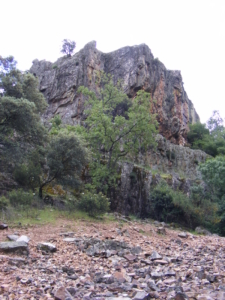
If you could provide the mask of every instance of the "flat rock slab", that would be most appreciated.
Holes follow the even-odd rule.
[[[137,257],[131,254],[127,254],[123,256],[125,257],[123,258],[125,258],[129,261],[133,261],[137,260]]]
[[[22,242],[20,241],[27,243],[28,243],[30,239],[27,237],[27,236],[23,235],[21,236],[15,241],[20,242]]]
[[[37,249],[45,251],[56,252],[57,250],[56,246],[54,244],[48,243],[40,243],[37,245]]]
[[[63,241],[68,242],[75,242],[78,240],[75,238],[67,237],[69,238],[64,238]]]
[[[11,241],[18,241],[16,240],[20,237],[17,235],[7,235],[7,238]]]
[[[16,242],[12,241],[13,242],[4,242],[0,243],[0,250],[5,251],[10,251],[23,250],[27,250],[27,243],[26,243],[23,241]]]
[[[70,236],[70,237],[74,236],[75,232],[64,232],[59,234],[61,235],[59,236]]]
[[[154,260],[154,264],[159,264],[164,265],[168,264],[168,261],[162,260]]]

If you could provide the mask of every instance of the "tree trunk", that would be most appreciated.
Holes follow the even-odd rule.
[[[40,186],[39,189],[39,196],[42,200],[43,193],[42,195],[42,186]]]

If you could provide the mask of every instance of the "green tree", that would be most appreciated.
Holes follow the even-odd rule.
[[[207,123],[207,129],[205,124],[198,123],[191,125],[190,126],[190,130],[187,136],[188,140],[188,141],[193,149],[200,149],[207,153],[208,154],[214,157],[221,154],[225,155],[225,129],[223,125],[223,120],[220,116],[218,111],[214,111],[212,116]]]
[[[100,190],[106,192],[115,185],[117,176],[118,164],[121,160],[128,156],[134,156],[142,152],[155,145],[156,123],[155,116],[151,114],[151,106],[150,95],[142,90],[138,91],[135,99],[129,99],[124,92],[120,83],[114,85],[111,76],[102,75],[101,82],[103,87],[99,89],[98,95],[84,87],[80,87],[79,91],[88,98],[85,113],[87,117],[85,121],[85,135],[92,153],[92,160],[89,166],[90,173],[92,177],[93,184]]]
[[[188,142],[192,145],[190,146],[195,146],[197,141],[204,140],[202,139],[206,136],[209,136],[209,129],[206,128],[206,124],[203,124],[199,122],[198,122],[194,124],[189,125],[190,129],[190,130],[187,135]]]
[[[26,156],[38,146],[43,145],[47,137],[47,132],[40,119],[39,113],[41,113],[46,109],[47,105],[43,95],[39,92],[37,79],[31,74],[27,73],[23,73],[16,69],[16,63],[12,57],[0,59],[0,88],[2,92],[2,96],[0,98],[0,162],[2,169],[6,167],[9,172],[13,171],[8,169],[9,165],[17,165],[26,162]]]
[[[218,210],[217,214],[219,219],[219,221],[216,226],[213,227],[213,229],[224,236],[225,234],[225,157],[223,156],[218,156],[216,157],[208,160],[204,163],[199,166],[199,170],[201,171],[202,177],[206,184],[207,184],[208,192],[210,195],[211,201],[217,203],[218,205]]]
[[[32,147],[43,144],[46,139],[46,131],[43,125],[40,121],[40,117],[36,112],[36,107],[34,103],[22,98],[21,99],[17,99],[13,97],[0,97],[0,160],[1,164],[7,164],[7,162],[18,162],[22,157],[23,159]]]
[[[63,42],[62,46],[61,53],[68,55],[66,56],[71,56],[71,55],[73,52],[76,46],[76,45],[75,41],[67,40],[69,39],[64,39]]]
[[[90,215],[88,216],[96,217],[97,215],[101,215],[105,213],[109,210],[109,207],[110,203],[107,197],[100,192],[99,194],[95,193],[95,191],[84,191],[86,192],[82,193],[78,204],[78,208],[88,213]]]
[[[207,184],[212,193],[220,198],[225,195],[225,157],[223,156],[218,156],[216,157],[208,160],[204,163],[199,166],[199,170],[201,171],[202,177],[203,179]]]
[[[11,70],[16,68],[16,66],[17,62],[15,60],[13,56],[9,56],[4,58],[1,56],[0,57],[0,74],[7,73]]]
[[[82,171],[86,164],[88,159],[87,150],[80,139],[74,133],[66,134],[64,132],[60,132],[56,135],[53,135],[47,148],[46,149],[46,160],[43,173],[40,177],[39,184],[39,195],[42,199],[42,193],[44,186],[54,181],[66,186],[77,188],[81,183],[80,178]]]

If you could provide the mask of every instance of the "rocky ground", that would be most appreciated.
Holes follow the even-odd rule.
[[[21,249],[7,251],[2,249],[0,255],[0,299],[59,299],[63,300],[76,299],[134,299],[138,300],[149,299],[197,299],[201,300],[218,299],[225,299],[225,247],[224,238],[216,236],[198,236],[163,227],[159,224],[152,224],[144,222],[124,222],[118,221],[107,223],[93,222],[82,220],[78,221],[58,220],[57,225],[48,225],[4,230],[0,230],[0,246],[4,248],[9,235],[17,235],[9,238],[16,239],[24,235],[30,239],[27,245],[26,237],[22,237],[22,241],[15,243],[21,243]]]

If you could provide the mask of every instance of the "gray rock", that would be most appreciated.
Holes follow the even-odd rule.
[[[160,290],[156,285],[154,282],[150,281],[147,283],[149,287],[152,291],[156,291],[159,292]]]
[[[67,236],[71,237],[74,236],[75,233],[73,232],[64,232],[59,234],[61,235],[59,236]]]
[[[16,241],[18,242],[22,241],[26,243],[28,243],[30,239],[26,236],[24,235],[20,236]]]
[[[67,237],[69,238],[64,238],[63,241],[68,242],[74,242],[78,240],[75,238]]]
[[[11,258],[10,260],[9,258],[8,264],[11,265],[19,267],[25,264],[26,263],[25,259],[19,258]]]
[[[72,300],[73,298],[73,297],[68,291],[65,287],[61,287],[57,289],[54,292],[54,294],[55,300]]]
[[[187,233],[183,232],[182,232],[177,235],[182,238],[187,238],[188,237]]]
[[[18,241],[16,240],[20,237],[19,236],[14,234],[12,235],[7,235],[7,238],[11,241]]]
[[[158,235],[159,234],[166,235],[166,231],[164,227],[158,227],[157,230]]]
[[[164,274],[164,276],[176,276],[176,273],[174,271],[170,270],[171,271],[166,271]]]
[[[150,298],[149,294],[144,291],[139,291],[141,292],[137,292],[133,299],[134,300],[149,300]]]
[[[139,255],[142,251],[141,247],[140,246],[136,246],[136,247],[131,248],[131,250],[130,250],[132,254]]]
[[[0,230],[8,229],[8,225],[4,223],[0,223]]]
[[[23,242],[25,241],[21,241],[19,242],[1,242],[0,245],[0,250],[5,251],[11,251],[22,250],[26,250],[27,252],[28,247],[27,243]]]
[[[153,251],[151,256],[150,257],[150,258],[152,261],[160,259],[162,259],[162,255],[161,257],[156,251]]]
[[[175,297],[174,299],[177,300],[188,300],[189,299],[187,295],[185,293],[179,292],[178,292]]]
[[[199,226],[195,228],[195,231],[199,234],[201,234],[211,236],[212,235],[211,232],[210,232],[207,230]]]
[[[163,273],[161,272],[151,272],[151,274],[150,274],[153,279],[158,279],[163,277]]]
[[[37,245],[37,249],[45,251],[54,252],[58,251],[57,250],[56,246],[54,244],[48,243],[42,242],[44,243],[40,243]]]

